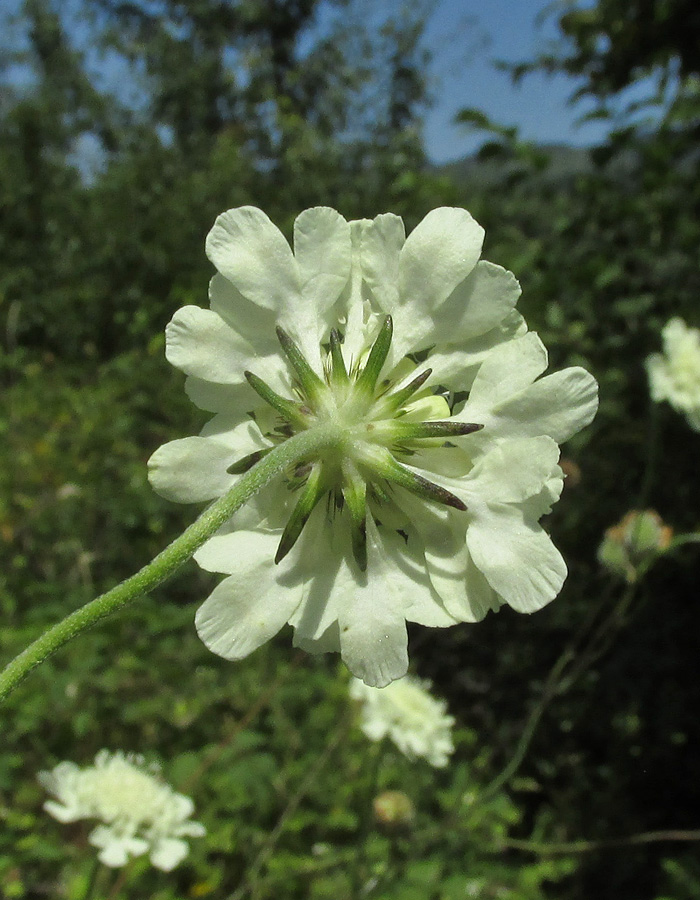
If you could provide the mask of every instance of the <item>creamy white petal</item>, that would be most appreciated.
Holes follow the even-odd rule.
[[[149,848],[148,842],[139,838],[119,835],[110,825],[98,825],[90,834],[88,839],[92,845],[102,849],[98,856],[101,862],[110,867],[120,867],[126,864],[131,856],[138,856],[144,854]]]
[[[399,268],[399,291],[401,304],[410,304],[427,311],[436,310],[454,290],[470,273],[478,261],[483,243],[484,231],[465,209],[444,207],[430,211],[409,235],[400,253]]]
[[[292,298],[300,294],[299,274],[297,265],[286,239],[265,213],[253,206],[228,210],[218,217],[206,240],[206,253],[221,274],[230,280],[241,293],[255,304],[268,309],[279,311],[292,302]]]
[[[243,420],[261,401],[246,381],[235,385],[214,383],[192,376],[188,376],[185,382],[185,391],[190,400],[199,408],[210,412],[233,415]]]
[[[559,443],[563,443],[593,420],[598,406],[598,389],[596,380],[585,370],[575,366],[542,378],[496,408],[494,414],[484,419],[484,437],[493,437],[546,434]]]
[[[75,804],[64,804],[49,800],[44,803],[43,807],[49,814],[62,823],[67,823],[76,821],[84,817],[84,812],[82,808]]]
[[[504,602],[493,589],[474,563],[471,555],[467,553],[463,580],[461,588],[455,584],[455,589],[450,595],[445,597],[445,605],[452,614],[461,621],[476,623],[484,619],[490,611],[496,612]]]
[[[393,314],[399,303],[399,256],[406,239],[404,225],[401,218],[390,213],[377,216],[362,232],[360,252],[363,278],[376,300],[378,309],[387,314]]]
[[[519,503],[539,493],[558,468],[557,464],[560,453],[557,443],[549,437],[542,435],[537,437],[507,440],[497,445],[478,460],[474,468],[462,482],[455,482],[454,486],[469,508],[472,497],[490,505],[505,503]]]
[[[230,660],[242,659],[273,637],[288,621],[301,599],[301,587],[283,564],[276,566],[273,562],[280,534],[259,532],[238,532],[228,536],[227,546],[233,555],[230,565],[235,565],[235,574],[223,580],[197,611],[195,621],[198,634],[207,647],[216,654]],[[209,561],[206,543],[194,558],[205,568],[202,560]]]
[[[194,436],[169,442],[157,449],[148,461],[148,477],[153,488],[163,497],[174,502],[191,503],[209,500],[222,495],[233,485],[237,477],[227,473],[228,467],[238,458],[229,444],[214,439]]]
[[[339,591],[338,618],[342,658],[352,673],[370,686],[382,687],[405,674],[408,666],[407,635],[404,613],[405,600],[394,577],[397,573],[392,567],[372,519],[368,516],[367,529],[368,566],[365,574],[346,566],[341,568],[335,587]]]
[[[527,334],[527,326],[522,316],[513,310],[498,326],[475,338],[463,341],[458,344],[441,341],[432,349],[426,362],[433,370],[431,382],[449,385],[452,390],[463,391],[470,389],[481,365],[494,348]]]
[[[271,447],[270,442],[264,438],[256,422],[247,419],[242,421],[238,420],[236,416],[226,413],[221,413],[216,415],[205,424],[200,433],[201,437],[212,438],[228,446],[237,459],[241,459],[257,450]]]
[[[188,374],[216,383],[235,384],[244,382],[244,372],[256,358],[257,354],[245,340],[234,332],[217,313],[194,306],[187,306],[178,310],[166,328],[166,357],[170,363]]]
[[[392,588],[404,603],[403,614],[407,620],[429,627],[447,627],[455,624],[456,619],[447,612],[439,594],[435,589],[428,575],[423,547],[415,532],[409,534],[407,539],[390,529],[382,529],[379,537],[385,562],[386,579],[390,580]]]
[[[519,612],[530,613],[542,608],[558,594],[566,577],[567,571],[563,558],[546,533],[537,524],[526,521],[518,507],[505,506],[498,509],[497,513],[482,516],[471,522],[467,531],[467,544],[475,564],[495,591],[512,607]]]
[[[154,867],[166,872],[172,871],[187,855],[189,851],[189,846],[185,841],[174,838],[161,838],[151,850],[150,859]]]
[[[500,403],[509,400],[512,396],[530,385],[547,368],[547,351],[536,333],[530,332],[524,336],[495,347],[485,358],[474,380],[468,400],[464,410],[456,417],[462,421],[481,422],[485,413],[490,412]]]
[[[275,334],[276,318],[275,313],[252,302],[242,294],[233,283],[217,272],[211,280],[209,286],[210,309],[215,312],[239,335],[252,345],[260,355],[266,355],[279,351],[279,345]]]
[[[336,620],[329,627],[317,640],[310,639],[295,631],[292,645],[314,655],[332,652],[340,652],[340,638],[338,624]]]
[[[339,570],[343,568],[342,578],[348,578],[344,556],[347,549],[343,539],[349,538],[346,523],[329,522],[323,503],[320,503],[310,516],[299,540],[298,549],[299,562],[297,570],[303,583],[302,600],[289,622],[295,628],[295,641],[315,642],[320,640],[338,618],[340,594],[336,589],[336,582],[339,576]]]
[[[294,250],[299,269],[303,307],[309,311],[311,317],[322,315],[332,307],[349,281],[351,269],[351,241],[349,224],[338,212],[328,207],[317,207],[303,211],[296,219],[294,227]],[[289,312],[300,311],[293,308]]]
[[[443,343],[447,334],[449,343],[454,344],[477,337],[498,326],[512,311],[521,293],[520,285],[512,273],[497,265],[486,261],[479,261],[468,277],[458,284],[446,301],[434,313],[435,344]]]
[[[407,635],[405,620],[403,616],[381,607],[382,595],[376,592],[376,584],[372,590],[363,585],[357,593],[352,612],[344,612],[339,621],[341,655],[350,672],[370,686],[383,687],[406,674],[408,666]]]

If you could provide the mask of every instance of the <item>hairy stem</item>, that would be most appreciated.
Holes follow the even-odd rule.
[[[230,491],[206,509],[197,520],[156,557],[139,571],[104,594],[86,604],[50,628],[9,663],[0,675],[0,701],[4,700],[29,672],[71,639],[100,620],[146,594],[181,568],[206,541],[247,501],[276,477],[300,461],[326,447],[336,444],[342,437],[336,425],[320,425],[296,434],[272,450],[262,459],[241,476]]]

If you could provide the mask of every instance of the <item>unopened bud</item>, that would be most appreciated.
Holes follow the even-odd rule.
[[[411,800],[404,792],[395,790],[387,790],[374,797],[373,806],[375,818],[378,825],[388,830],[399,830],[409,828],[415,819],[415,809]]]
[[[618,524],[606,530],[604,539],[598,550],[598,560],[606,568],[612,572],[621,576],[630,583],[636,581],[639,576],[641,566],[649,561],[651,557],[664,551],[670,544],[673,532],[671,527],[664,524],[658,513],[652,510],[628,512]]]

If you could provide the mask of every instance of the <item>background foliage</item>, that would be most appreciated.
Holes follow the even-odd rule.
[[[629,843],[629,836],[697,828],[698,793],[697,554],[691,547],[658,564],[644,580],[626,614],[609,625],[601,653],[580,654],[568,690],[550,698],[547,676],[559,653],[618,603],[624,589],[599,570],[594,553],[604,530],[638,502],[654,506],[678,531],[698,530],[697,438],[670,408],[659,409],[660,452],[650,490],[640,495],[651,437],[644,358],[660,347],[659,328],[674,314],[698,327],[700,221],[698,68],[699,14],[683,0],[607,0],[558,7],[559,50],[515,69],[516,78],[537,67],[574,73],[607,117],[610,98],[645,74],[656,74],[661,90],[613,121],[609,142],[582,156],[530,145],[473,110],[462,113],[464,123],[491,131],[481,157],[438,171],[426,164],[421,145],[421,115],[428,100],[421,5],[371,19],[356,0],[73,0],[25,0],[5,23],[0,90],[0,320],[2,327],[0,442],[0,648],[7,659],[50,623],[134,571],[181,530],[194,514],[156,498],[145,481],[145,460],[163,441],[194,432],[202,420],[163,358],[162,329],[177,306],[203,302],[209,269],[202,250],[205,233],[220,210],[247,202],[262,207],[287,231],[299,209],[322,202],[353,218],[393,210],[413,226],[432,206],[464,204],[487,229],[486,257],[514,270],[524,287],[521,309],[546,341],[554,367],[583,363],[601,381],[601,411],[594,425],[565,449],[572,471],[564,499],[548,523],[572,570],[561,599],[532,619],[502,612],[476,627],[412,633],[414,668],[432,679],[458,721],[456,762],[439,774],[388,752],[380,783],[408,792],[418,811],[412,831],[392,835],[364,826],[372,749],[355,727],[336,662],[294,656],[287,637],[234,667],[208,654],[193,633],[192,612],[211,584],[195,567],[139,605],[68,647],[30,678],[4,710],[0,776],[0,895],[19,898],[80,897],[91,853],[84,830],[48,820],[35,773],[65,758],[86,765],[101,746],[143,752],[161,761],[172,784],[191,794],[209,833],[172,877],[137,864],[110,894],[123,897],[230,897],[247,879],[253,897],[349,897],[356,864],[376,896],[406,898],[508,897],[514,900],[689,900],[700,897],[700,866],[692,842]],[[511,758],[531,708],[544,712],[519,775],[481,804],[469,804]]]

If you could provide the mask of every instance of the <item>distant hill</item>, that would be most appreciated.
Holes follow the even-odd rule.
[[[481,158],[477,153],[459,160],[433,167],[438,173],[446,175],[459,184],[472,184],[477,180],[482,187],[502,182],[504,178],[515,174],[522,169],[523,163],[507,154]],[[535,152],[542,155],[542,167],[540,171],[542,180],[551,183],[566,181],[575,176],[592,172],[594,166],[588,149],[559,144],[544,144],[536,148]]]

